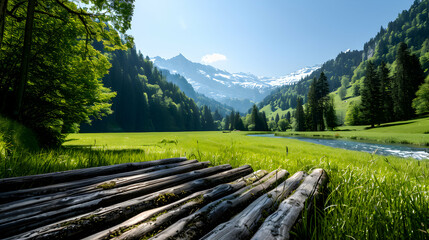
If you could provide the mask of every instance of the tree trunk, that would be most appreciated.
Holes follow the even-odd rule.
[[[277,211],[266,218],[263,224],[252,238],[252,240],[286,240],[290,238],[290,231],[298,219],[302,211],[306,211],[312,204],[314,197],[319,194],[324,186],[327,182],[327,173],[322,169],[315,169],[310,175],[305,178],[303,183],[297,189],[294,194],[281,203]]]
[[[125,239],[129,240],[133,239],[137,240],[147,235],[149,235],[166,227],[182,218],[187,216],[196,211],[203,206],[211,202],[241,189],[264,177],[268,173],[264,170],[259,170],[237,181],[225,184],[222,184],[210,189],[198,192],[180,200],[165,206],[143,212],[128,220],[120,224],[85,238],[85,240],[100,240],[107,239],[111,236],[118,236],[114,239]]]
[[[34,20],[34,16],[35,8],[37,1],[35,0],[28,0],[27,13],[25,28],[24,39],[23,52],[21,61],[20,72],[20,76],[18,76],[14,91],[14,105],[12,109],[14,118],[21,120],[22,109],[22,105],[25,88],[28,80],[28,74],[29,62],[31,54],[32,36]]]
[[[116,178],[100,183],[91,184],[75,190],[64,193],[61,193],[59,198],[51,197],[51,200],[36,204],[28,204],[24,207],[19,208],[9,211],[0,213],[0,226],[6,222],[17,221],[46,213],[90,201],[96,199],[103,198],[110,195],[110,192],[117,192],[112,189],[117,189],[122,194],[131,189],[132,193],[139,186],[149,189],[155,185],[164,184],[176,175],[175,182],[180,182],[181,177],[186,173],[190,176],[195,175],[187,172],[208,167],[209,162],[198,163],[181,166],[169,169],[165,169],[153,172],[127,177]],[[186,177],[181,180],[186,181]]]
[[[66,197],[72,195],[80,194],[86,192],[90,189],[96,189],[97,187],[101,190],[103,187],[103,182],[113,181],[116,178],[122,178],[120,182],[115,182],[117,188],[119,183],[123,184],[126,177],[130,177],[140,175],[149,175],[162,170],[171,169],[182,166],[198,163],[197,159],[176,163],[155,166],[132,171],[123,172],[110,175],[96,176],[75,181],[69,182],[34,188],[25,189],[2,193],[0,193],[0,202],[6,202],[6,203],[0,205],[0,212],[9,211],[18,208],[22,208],[30,205],[34,205],[60,198]],[[10,202],[5,201],[10,201],[13,199],[19,199],[18,201]],[[132,181],[127,183],[132,184]]]
[[[25,231],[81,214],[83,214],[101,207],[106,207],[122,201],[125,201],[158,191],[178,184],[183,183],[231,169],[231,165],[222,165],[180,174],[149,181],[126,186],[122,187],[92,192],[80,195],[67,197],[63,199],[56,200],[44,209],[32,209],[33,212],[25,213],[5,219],[1,219],[0,231],[10,234],[16,234],[21,231]],[[207,166],[207,163],[199,163],[201,167]]]
[[[4,33],[5,24],[6,20],[6,13],[8,0],[0,0],[0,50],[1,50]]]
[[[282,183],[275,189],[261,196],[241,212],[239,213],[232,219],[219,225],[214,229],[203,237],[201,239],[212,240],[217,240],[221,239],[224,240],[247,239],[251,237],[252,233],[256,231],[260,225],[263,218],[275,211],[279,203],[289,196],[289,194],[297,188],[306,175],[304,172],[298,172]]]
[[[30,239],[36,235],[38,239],[46,239],[61,238],[76,239],[84,237],[112,226],[132,217],[136,215],[137,213],[168,204],[176,200],[202,190],[214,187],[219,184],[226,183],[240,178],[249,174],[253,171],[250,166],[246,165],[235,169],[226,170],[225,166],[217,166],[223,168],[223,172],[207,177],[201,178],[179,185],[156,192],[135,198],[90,212],[86,211],[77,213],[80,214],[87,212],[80,216],[58,222],[48,225],[48,224],[59,220],[57,215],[51,216],[56,219],[50,219],[50,216],[44,215],[40,216],[40,222],[36,224],[43,227],[12,237],[14,239]],[[12,225],[10,230],[15,232],[22,232],[34,228],[34,224],[19,227]],[[70,212],[77,210],[74,207],[60,211],[61,219],[70,217]],[[4,238],[13,234],[5,230],[1,230]],[[94,201],[86,204],[98,204]],[[71,214],[76,215],[76,212]]]
[[[0,179],[0,192],[4,192],[9,191],[26,188],[43,186],[53,184],[64,182],[73,181],[86,178],[90,178],[103,175],[108,175],[150,167],[151,167],[163,164],[168,164],[180,162],[188,160],[184,157],[178,158],[173,158],[157,160],[153,161],[141,162],[127,163],[112,165],[88,168],[78,169],[66,171],[35,175],[21,177],[17,177],[2,179]]]
[[[227,196],[209,204],[193,214],[180,220],[173,225],[151,239],[197,239],[210,231],[213,227],[226,220],[241,210],[250,202],[262,195],[269,189],[273,187],[276,183],[283,180],[289,173],[285,170],[277,170],[279,171],[274,171],[256,183],[237,192]]]

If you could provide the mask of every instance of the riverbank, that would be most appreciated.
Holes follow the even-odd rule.
[[[339,127],[337,131],[311,132],[276,132],[275,136],[289,136],[312,137],[342,138],[357,140],[370,141],[382,143],[390,143],[407,144],[426,147],[429,147],[429,117],[425,117],[406,121],[402,121],[383,124],[374,128],[369,128],[369,126],[349,126]]]
[[[261,169],[274,170],[278,168],[286,169],[292,174],[301,170],[308,172],[317,167],[327,170],[330,180],[328,187],[329,191],[325,201],[316,212],[316,217],[307,222],[309,216],[303,216],[303,223],[294,228],[295,237],[299,239],[312,238],[308,234],[312,233],[320,239],[346,239],[351,237],[355,239],[380,238],[389,239],[401,238],[410,239],[424,239],[429,225],[427,217],[429,213],[429,161],[380,156],[366,153],[333,148],[291,139],[258,138],[247,136],[248,132],[164,132],[160,133],[110,133],[88,134],[71,134],[63,148],[56,150],[44,150],[32,153],[16,152],[10,159],[0,158],[2,176],[16,176],[128,162],[136,162],[173,157],[185,156],[189,159],[195,158],[201,161],[210,161],[213,165],[230,164],[234,167],[249,164],[255,170]]]

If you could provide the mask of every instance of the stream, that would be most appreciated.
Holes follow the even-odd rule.
[[[273,134],[257,134],[253,135],[249,135],[247,136],[258,137],[283,138],[294,139],[307,142],[328,146],[336,148],[340,148],[348,150],[361,151],[371,153],[375,152],[375,154],[386,156],[396,156],[406,158],[411,157],[420,160],[425,159],[429,159],[429,149],[427,148],[415,147],[407,145],[402,145],[398,144],[392,145],[373,143],[370,143],[359,141],[341,139],[323,138],[296,137],[288,137],[276,136]]]

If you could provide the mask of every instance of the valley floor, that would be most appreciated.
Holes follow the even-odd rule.
[[[383,143],[391,143],[410,144],[420,146],[429,146],[429,116],[415,119],[382,124],[371,129],[370,126],[347,126],[339,127],[337,131],[313,132],[282,132],[276,133],[276,135],[283,136],[295,136],[318,137],[326,137],[345,138],[357,140],[365,140]]]
[[[319,208],[311,222],[304,221],[293,230],[298,238],[339,239],[371,239],[375,238],[392,239],[402,238],[411,239],[424,239],[428,237],[429,219],[429,161],[379,156],[366,153],[338,149],[290,139],[259,138],[246,136],[249,132],[159,132],[157,133],[111,133],[89,134],[71,134],[61,150],[44,150],[32,154],[16,153],[10,158],[1,158],[1,176],[6,177],[32,174],[128,162],[133,162],[183,156],[201,161],[209,161],[214,165],[228,163],[235,167],[250,164],[255,171],[259,169],[273,170],[279,168],[287,169],[291,174],[301,170],[308,172],[318,167],[327,170],[330,180],[328,187],[330,192],[325,202]]]

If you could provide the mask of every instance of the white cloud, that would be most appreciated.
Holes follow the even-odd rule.
[[[205,64],[209,64],[220,61],[226,61],[227,59],[228,58],[224,55],[218,53],[214,53],[212,54],[208,54],[202,57],[201,62]]]

